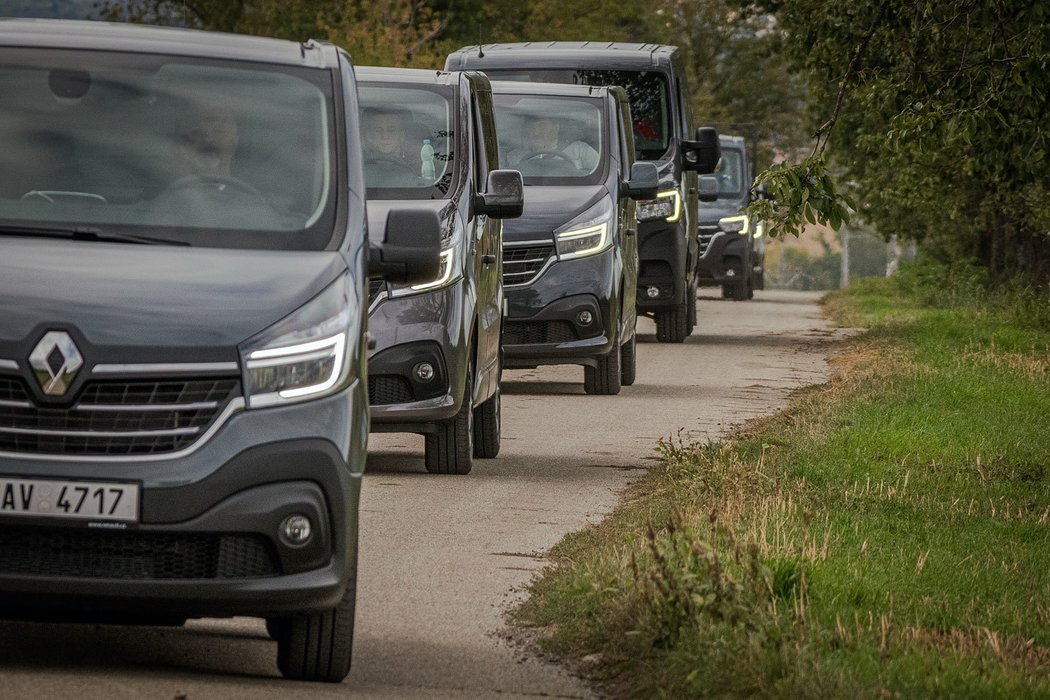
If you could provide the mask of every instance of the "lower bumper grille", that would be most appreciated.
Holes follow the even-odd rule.
[[[505,323],[503,334],[503,343],[508,344],[537,344],[570,342],[580,339],[571,321],[554,321],[546,322],[540,321],[518,322],[512,321]]]
[[[369,377],[368,385],[369,393],[369,401],[371,405],[381,405],[407,403],[415,400],[414,394],[408,380],[399,375],[374,375]]]
[[[234,579],[277,576],[280,571],[271,543],[262,536],[246,534],[182,534],[6,527],[0,530],[0,573],[30,576],[138,580]]]

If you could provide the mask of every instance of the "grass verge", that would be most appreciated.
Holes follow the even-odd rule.
[[[553,565],[531,585],[530,598],[513,614],[516,625],[538,628],[541,648],[574,664],[612,695],[636,697],[1050,697],[1050,302],[1027,290],[1015,290],[987,298],[980,281],[964,268],[914,267],[891,280],[866,281],[830,297],[825,308],[838,321],[871,329],[844,345],[831,383],[801,392],[785,412],[759,422],[725,443],[704,446],[666,439],[657,448],[664,459],[604,523],[567,537],[552,551]]]

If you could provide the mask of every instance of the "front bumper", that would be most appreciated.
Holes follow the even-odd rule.
[[[268,617],[328,609],[337,605],[355,572],[358,503],[367,437],[363,391],[357,382],[348,391],[326,399],[285,407],[237,413],[197,451],[166,461],[108,461],[86,457],[77,461],[0,457],[0,472],[9,477],[138,481],[141,485],[140,522],[123,528],[104,523],[69,523],[0,514],[0,617],[117,621],[242,615]],[[302,546],[285,545],[278,533],[282,520],[292,514],[307,515],[313,524],[313,537]]]
[[[746,278],[746,269],[750,258],[748,248],[750,241],[748,236],[737,233],[717,232],[702,242],[703,251],[697,266],[697,277],[699,286],[713,286],[733,283]]]
[[[673,310],[687,301],[687,273],[689,250],[683,221],[672,223],[662,221],[639,222],[638,235],[639,271],[637,286],[637,309],[639,313],[653,313],[658,311]],[[656,296],[649,296],[650,287],[658,292]]]
[[[618,336],[620,300],[618,294],[618,261],[612,248],[597,255],[553,263],[537,278],[529,284],[504,288],[509,310],[503,332],[504,366],[508,368],[532,367],[543,364],[578,364],[596,366],[598,361],[612,350]],[[580,316],[583,311],[591,316],[590,323],[582,323]]]
[[[375,302],[369,317],[369,332],[376,338],[376,345],[369,358],[369,389],[371,429],[376,432],[426,432],[457,414],[463,400],[462,393],[469,364],[469,339],[463,310],[464,280],[430,293],[395,298],[382,297]],[[422,362],[430,363],[435,377],[425,382],[419,379],[415,368]]]

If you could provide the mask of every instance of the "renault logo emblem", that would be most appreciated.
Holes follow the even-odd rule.
[[[65,394],[83,363],[83,359],[71,337],[65,331],[49,331],[41,339],[29,356],[29,362],[40,385],[46,395],[53,396],[61,396]]]

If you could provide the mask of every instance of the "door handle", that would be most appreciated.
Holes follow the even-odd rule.
[[[635,229],[628,227],[625,230],[625,234],[628,236],[634,236],[636,233],[636,229]]]
[[[375,349],[377,344],[376,338],[369,332],[366,331],[365,336],[365,341],[367,350],[371,351]]]
[[[482,254],[482,262],[485,264],[492,264],[497,262],[497,256],[492,254]]]

